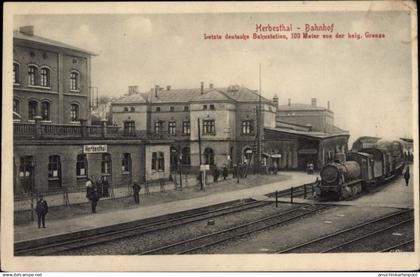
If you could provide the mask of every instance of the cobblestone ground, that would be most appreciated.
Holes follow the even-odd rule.
[[[225,181],[220,181],[217,183],[211,183],[206,186],[204,191],[200,190],[199,186],[188,187],[181,190],[169,190],[162,192],[148,194],[140,196],[140,206],[146,206],[155,205],[161,203],[165,203],[173,201],[182,200],[205,196],[215,193],[225,192],[243,189],[281,181],[291,178],[290,174],[279,174],[275,175],[250,175],[246,178],[240,179],[238,184],[236,179],[230,177]],[[64,206],[50,207],[48,215],[48,221],[80,216],[86,215],[91,213],[90,207],[90,203],[85,203],[81,204],[76,204],[68,206]],[[104,214],[108,211],[114,211],[120,209],[128,209],[138,207],[134,202],[133,197],[126,197],[114,199],[103,199],[98,202],[97,211]],[[30,211],[15,212],[15,225],[21,225],[32,224]]]

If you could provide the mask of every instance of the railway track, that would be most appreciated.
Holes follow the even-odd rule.
[[[35,255],[39,256],[46,255],[51,255],[57,253],[86,247],[103,243],[145,234],[166,229],[185,224],[247,210],[260,207],[271,204],[270,202],[261,202],[253,200],[247,200],[243,201],[233,201],[197,209],[181,212],[120,224],[78,232],[55,236],[47,239],[42,239],[17,243],[15,243],[15,255],[20,256],[26,256]]]
[[[244,224],[216,232],[197,237],[187,240],[179,242],[138,253],[140,255],[184,254],[193,253],[218,244],[260,231],[276,226],[289,223],[290,222],[301,218],[307,215],[315,213],[318,211],[328,208],[330,206],[324,205],[314,206],[306,205],[304,207],[294,208],[275,215],[274,215]]]
[[[387,252],[397,248],[402,244],[405,245],[410,243],[410,241],[401,242],[398,236],[394,236],[390,239],[385,240],[387,244],[384,249],[384,240],[382,236],[394,232],[400,228],[406,228],[414,223],[413,210],[402,210],[358,225],[306,242],[289,248],[277,251],[276,253],[314,253],[347,252],[364,252],[359,250],[368,247],[367,251]]]

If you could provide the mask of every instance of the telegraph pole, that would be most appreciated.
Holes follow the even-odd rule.
[[[258,129],[257,133],[258,137],[257,158],[257,170],[259,174],[260,172],[261,159],[262,145],[262,123],[261,118],[262,120],[261,103],[261,62],[259,65],[259,95],[258,112],[257,110],[258,115],[257,119]]]
[[[201,135],[200,124],[200,120],[198,117],[197,121],[198,127],[198,137],[199,153],[200,170],[199,173],[201,178],[199,179],[201,180],[200,182],[201,190],[203,190],[203,178],[201,170],[202,161],[201,152]]]

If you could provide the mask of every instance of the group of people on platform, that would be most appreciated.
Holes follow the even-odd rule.
[[[109,191],[109,183],[106,177],[102,176],[95,182],[92,180],[96,178],[93,175],[92,177],[87,179],[86,184],[86,197],[91,203],[91,207],[92,213],[96,213],[96,208],[97,204],[101,197],[102,198],[106,198],[110,196]]]

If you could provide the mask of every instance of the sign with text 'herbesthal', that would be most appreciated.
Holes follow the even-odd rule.
[[[87,154],[102,153],[106,153],[108,151],[107,146],[108,145],[84,145],[83,148],[83,153]]]

